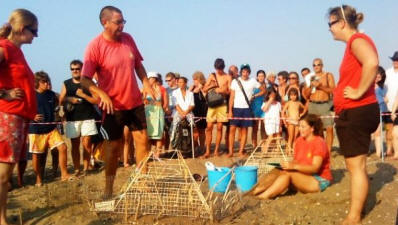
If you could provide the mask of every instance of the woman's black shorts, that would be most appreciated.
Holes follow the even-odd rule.
[[[367,105],[354,108],[346,109],[340,112],[339,116],[335,120],[335,126],[340,145],[340,150],[345,157],[352,157],[368,153],[371,139],[371,134],[377,129],[380,120],[379,115],[380,117],[379,107],[377,103]]]

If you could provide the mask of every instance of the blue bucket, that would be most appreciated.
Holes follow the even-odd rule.
[[[231,179],[232,173],[230,173],[230,171],[231,169],[226,167],[222,167],[218,170],[207,170],[208,176],[209,189],[212,190],[214,186],[214,192],[225,193],[226,190]],[[228,174],[228,175],[225,174],[229,173]]]
[[[241,192],[245,192],[250,190],[257,182],[257,172],[258,168],[255,166],[240,166],[242,167],[237,167],[235,170],[235,174],[236,184],[238,188]]]

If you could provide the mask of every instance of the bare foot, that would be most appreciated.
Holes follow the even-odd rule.
[[[214,156],[218,157],[219,155],[220,157],[220,152],[219,154],[218,150],[214,152]]]
[[[242,159],[247,157],[247,154],[245,152],[241,151],[240,151],[238,155],[239,158],[243,158]]]
[[[82,171],[80,170],[75,170],[74,174],[73,175],[73,176],[78,177],[82,175]],[[62,181],[62,176],[61,179]],[[69,178],[69,175],[68,176]]]
[[[233,157],[233,153],[229,152],[231,153],[229,153],[226,155],[228,158],[232,158]]]
[[[255,196],[257,198],[261,200],[269,200],[269,197],[265,195],[265,192],[262,192],[262,193]]]
[[[24,187],[24,183],[23,180],[18,177],[17,182],[18,188],[20,188]]]
[[[209,158],[210,157],[210,153],[208,152],[205,153],[205,154],[200,157],[200,158],[205,159]]]
[[[61,181],[64,182],[68,181],[72,181],[78,178],[76,177],[78,176],[67,174],[69,175],[67,175],[63,177],[61,177]]]
[[[347,217],[342,223],[342,225],[362,225],[361,221],[357,219],[357,220],[352,219]]]

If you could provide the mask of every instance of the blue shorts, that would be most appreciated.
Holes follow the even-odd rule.
[[[233,108],[232,113],[233,111],[233,117],[250,118],[252,117],[252,114],[250,109],[248,108]],[[237,127],[251,127],[253,122],[252,120],[243,120],[231,119],[229,124]]]
[[[328,187],[330,186],[330,181],[323,178],[317,175],[313,175],[314,178],[318,181],[320,190],[322,192]]]

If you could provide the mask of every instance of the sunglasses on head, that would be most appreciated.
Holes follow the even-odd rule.
[[[340,8],[342,16],[344,21],[347,22],[344,10],[343,5],[341,5]],[[335,24],[340,21],[338,20],[334,20],[336,21],[328,22],[329,29],[330,28]]]
[[[27,29],[29,31],[36,37],[38,36],[38,29],[34,29],[28,26],[24,28]]]

